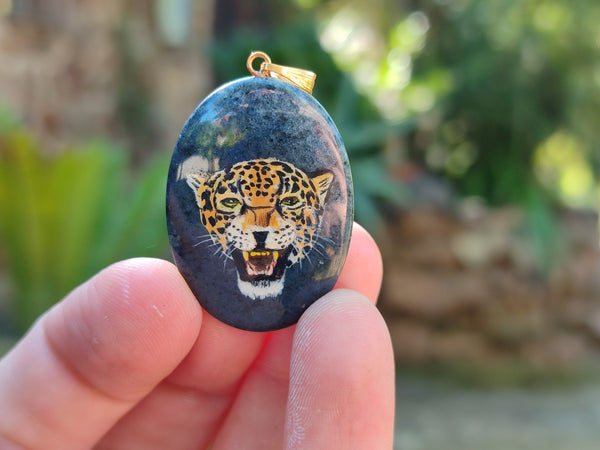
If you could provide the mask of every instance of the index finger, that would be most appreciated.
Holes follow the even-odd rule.
[[[201,320],[201,309],[174,266],[164,261],[148,259],[134,259],[113,265],[79,287],[41,318],[24,338],[0,363],[0,404],[6,413],[0,415],[0,447],[5,448],[11,444],[30,449],[65,449],[90,448],[114,423],[176,367],[192,346],[199,331]]]

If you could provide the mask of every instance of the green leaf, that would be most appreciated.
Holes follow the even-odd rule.
[[[393,181],[388,174],[384,164],[380,157],[372,157],[352,159],[352,171],[355,184],[356,190],[376,199],[388,201],[400,206],[405,205],[409,201],[408,193],[405,187],[400,183]]]
[[[3,252],[15,301],[12,305],[16,315],[19,330],[23,331],[42,313],[74,287],[102,268],[120,259],[136,256],[166,256],[168,247],[164,215],[164,196],[168,161],[166,157],[158,158],[135,173],[128,168],[129,158],[124,150],[98,141],[74,147],[50,157],[22,130],[17,128],[0,133],[0,246]]]

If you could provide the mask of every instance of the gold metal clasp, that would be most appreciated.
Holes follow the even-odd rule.
[[[252,51],[247,60],[247,67],[250,73],[257,77],[270,77],[280,79],[291,83],[311,94],[315,83],[316,75],[314,72],[302,69],[274,64],[272,63],[270,58],[266,53],[259,51]],[[253,62],[257,59],[262,59],[263,61],[258,72],[253,67]]]

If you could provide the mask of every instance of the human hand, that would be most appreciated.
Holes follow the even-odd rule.
[[[376,246],[364,229],[355,226],[346,264],[335,289],[309,307],[296,326],[268,333],[247,332],[225,325],[203,311],[176,268],[168,262],[150,259],[134,259],[114,264],[80,286],[41,317],[13,350],[0,361],[0,449],[82,449],[94,447],[105,449],[196,449],[210,446],[214,449],[383,449],[392,447],[394,398],[394,367],[389,335],[382,318],[374,306],[380,287],[383,266]]]

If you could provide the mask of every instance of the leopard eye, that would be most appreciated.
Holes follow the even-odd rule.
[[[297,206],[300,201],[301,200],[297,197],[289,196],[290,197],[285,197],[280,200],[280,205],[284,206],[289,207]]]
[[[241,201],[239,199],[230,197],[229,198],[225,198],[220,201],[220,205],[228,209],[234,209],[240,206],[241,205]]]

